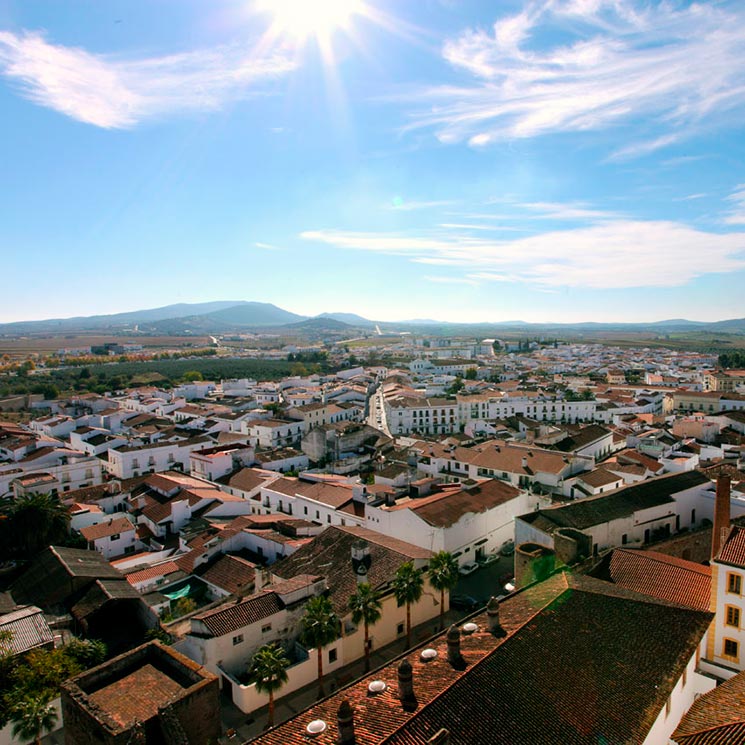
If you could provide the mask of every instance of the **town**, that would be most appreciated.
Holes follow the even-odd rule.
[[[73,389],[10,394],[0,399],[0,712],[0,744],[19,734],[49,743],[342,743],[678,743],[729,742],[744,725],[739,703],[745,691],[745,373],[715,353],[545,338],[502,339],[408,333],[392,336],[368,335],[358,344],[334,338],[271,347],[260,353],[294,364],[293,373],[271,379],[241,377],[206,380],[196,368],[176,380],[101,390],[88,356]],[[8,362],[10,375],[30,379],[53,361],[36,356],[35,369]],[[88,347],[62,356],[89,355]]]

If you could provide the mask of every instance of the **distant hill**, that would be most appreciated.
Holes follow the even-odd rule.
[[[336,312],[338,313],[324,313],[320,314],[315,318],[327,318],[342,322],[352,326],[372,326],[375,322],[364,318],[356,314],[351,313]]]
[[[38,333],[73,330],[96,330],[129,328],[142,323],[150,323],[162,320],[207,314],[239,305],[245,301],[215,301],[203,303],[181,303],[150,309],[131,311],[114,314],[33,321],[25,321],[0,324],[0,333],[9,334]]]
[[[339,332],[373,328],[377,323],[356,314],[340,312],[324,313],[312,318],[285,310],[271,303],[240,301],[217,301],[202,303],[183,303],[116,314],[0,324],[0,334],[7,335],[68,333],[85,331],[100,332],[130,331],[136,327],[145,334],[215,334],[262,328],[283,329],[294,332]],[[469,334],[490,336],[508,330],[538,334],[545,333],[596,333],[607,331],[668,333],[687,332],[745,334],[745,318],[709,322],[692,321],[685,319],[673,319],[644,323],[527,323],[519,320],[496,322],[451,323],[425,319],[414,319],[385,323],[385,328],[425,333]]]
[[[291,329],[313,331],[327,330],[328,331],[341,331],[352,330],[353,326],[347,323],[328,317],[316,317],[295,323],[287,324],[284,328]]]

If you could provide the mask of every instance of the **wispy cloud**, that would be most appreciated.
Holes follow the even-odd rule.
[[[444,284],[450,284],[474,286],[478,286],[478,282],[474,280],[476,279],[436,276],[426,275],[422,278],[428,282]]]
[[[705,198],[708,196],[706,193],[697,193],[689,195],[683,197],[675,198],[671,201],[691,201],[700,199]]]
[[[453,267],[452,279],[520,282],[539,287],[614,288],[667,287],[683,285],[702,275],[745,270],[745,233],[720,234],[701,231],[679,223],[664,221],[642,221],[617,219],[582,228],[546,232],[513,240],[493,240],[466,234],[433,233],[422,235],[327,230],[303,232],[301,238],[344,249],[366,251],[402,256],[413,262]]]
[[[731,209],[725,214],[724,222],[729,225],[745,225],[745,183],[738,185],[733,192],[727,199],[732,205]]]
[[[669,145],[706,120],[745,107],[745,6],[738,2],[677,4],[669,2],[649,3],[638,0],[537,0],[528,3],[521,13],[498,20],[490,31],[470,30],[444,44],[443,56],[451,65],[474,76],[471,84],[440,86],[424,91],[421,98],[432,106],[414,117],[413,127],[433,127],[443,142],[467,141],[473,146],[483,146],[496,141],[537,136],[548,133],[602,130],[630,121],[644,120],[647,136],[615,152],[614,159],[638,156]]]
[[[31,32],[20,35],[0,31],[0,73],[15,83],[23,95],[35,103],[55,110],[76,120],[104,128],[129,128],[144,120],[187,111],[219,109],[227,103],[251,94],[260,82],[289,72],[296,64],[281,53],[253,54],[243,45],[228,45],[171,55],[132,59],[122,59],[91,53],[83,49],[52,44],[39,33]]]
[[[593,221],[610,219],[618,217],[618,213],[604,210],[597,210],[582,202],[561,203],[557,202],[526,202],[517,204],[517,206],[535,213],[533,216],[541,219],[574,221],[578,220],[587,221]]]
[[[261,242],[255,242],[254,245],[257,248],[264,250],[275,251],[279,251],[283,249],[281,247],[272,244]]]
[[[397,196],[390,204],[385,205],[386,209],[398,211],[409,211],[433,209],[449,206],[456,204],[455,200],[420,201],[406,201]]]

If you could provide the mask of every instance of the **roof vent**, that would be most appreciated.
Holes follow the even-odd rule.
[[[368,688],[368,692],[373,695],[381,693],[385,691],[387,687],[386,683],[381,680],[374,680],[369,683]]]
[[[306,733],[312,736],[316,736],[322,733],[327,729],[327,725],[325,721],[319,719],[311,721],[306,728]]]
[[[478,625],[473,622],[469,622],[464,624],[461,628],[462,632],[466,635],[470,635],[474,633],[478,630]]]
[[[432,648],[425,648],[421,653],[420,657],[423,662],[429,662],[435,659],[438,655],[437,651]]]

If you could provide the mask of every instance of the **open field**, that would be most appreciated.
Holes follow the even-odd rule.
[[[75,349],[106,344],[127,344],[140,345],[147,350],[160,349],[169,349],[189,347],[201,348],[210,345],[212,339],[208,336],[189,337],[179,336],[148,336],[134,335],[130,336],[90,334],[65,334],[51,335],[32,336],[13,338],[0,338],[0,356],[7,354],[14,358],[23,358],[33,354],[53,354],[62,349]]]

